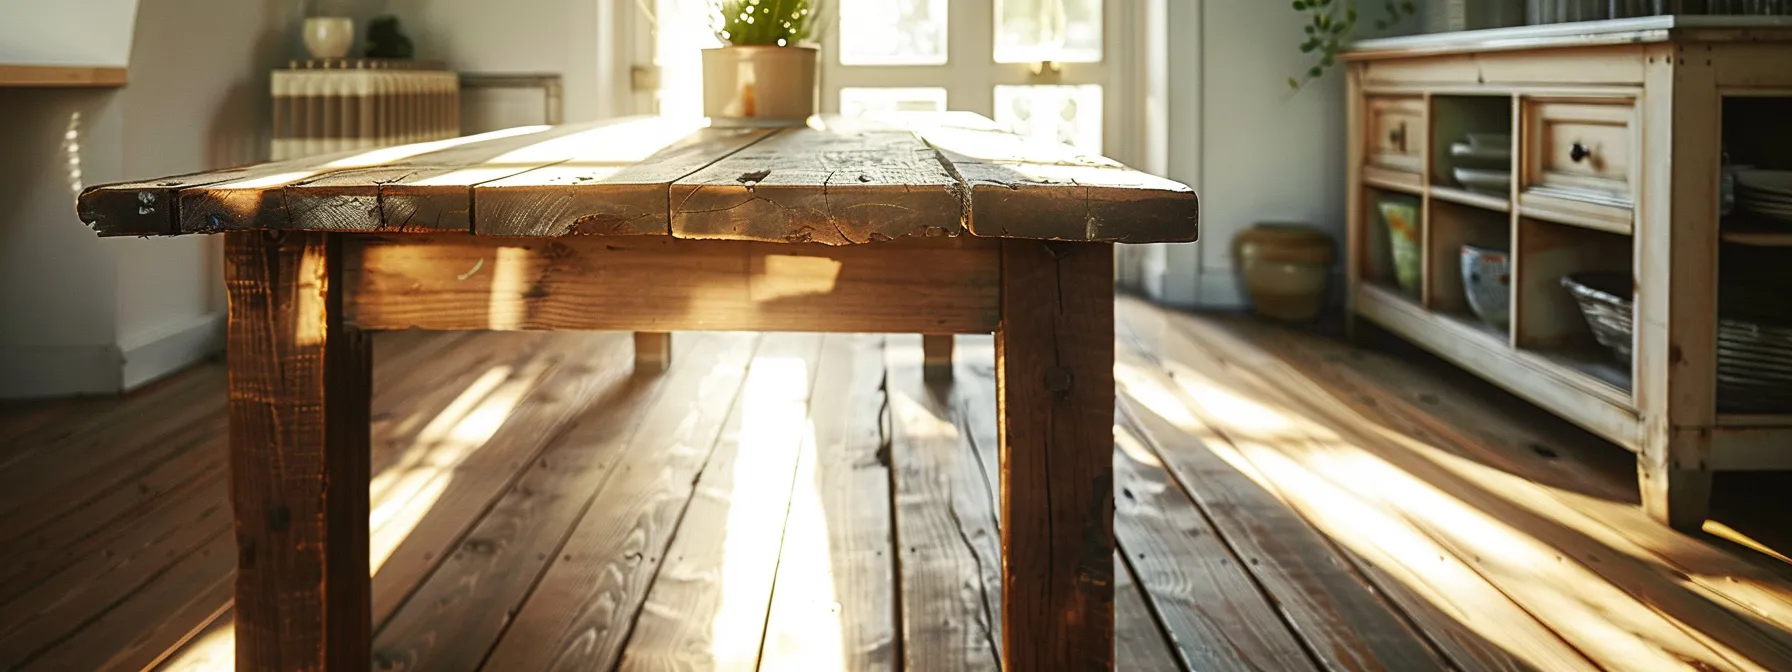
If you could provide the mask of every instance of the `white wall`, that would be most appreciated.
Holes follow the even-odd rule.
[[[267,73],[288,55],[296,5],[280,0],[141,0],[129,69],[130,85],[122,89],[0,89],[0,179],[0,398],[118,392],[177,370],[221,348],[223,318],[218,241],[208,237],[98,240],[74,215],[74,197],[81,185],[209,169],[265,159],[268,136]]]
[[[1259,0],[1172,0],[1169,7],[1170,51],[1170,151],[1168,176],[1195,186],[1202,202],[1200,243],[1162,246],[1143,260],[1146,288],[1154,297],[1172,304],[1229,307],[1243,305],[1230,252],[1232,235],[1260,221],[1301,221],[1331,230],[1342,244],[1344,225],[1344,103],[1341,67],[1296,92],[1285,81],[1309,67],[1308,55],[1298,52],[1303,17],[1286,2]],[[1366,28],[1380,11],[1374,2],[1363,3]],[[1416,27],[1419,22],[1409,18],[1404,27]],[[1178,39],[1177,35],[1196,35],[1199,39]]]
[[[416,45],[418,58],[444,61],[451,70],[482,73],[557,73],[562,74],[566,122],[596,119],[629,111],[615,99],[614,88],[627,73],[628,59],[615,58],[618,40],[628,40],[633,32],[616,19],[631,14],[617,11],[618,4],[633,0],[386,0],[387,10],[400,18],[401,25]]]

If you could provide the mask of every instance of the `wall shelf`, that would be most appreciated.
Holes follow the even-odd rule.
[[[0,87],[122,87],[128,83],[127,70],[121,67],[96,67],[0,64]]]

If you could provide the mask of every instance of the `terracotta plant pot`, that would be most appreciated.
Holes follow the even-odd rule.
[[[1234,257],[1238,260],[1245,288],[1255,313],[1266,318],[1290,322],[1310,322],[1317,319],[1325,303],[1328,277],[1335,255],[1335,244],[1328,234],[1315,228],[1297,224],[1266,223],[1257,225],[1234,236]]]
[[[746,46],[728,46],[703,51],[703,110],[714,126],[800,126],[818,110],[818,50],[810,47]]]

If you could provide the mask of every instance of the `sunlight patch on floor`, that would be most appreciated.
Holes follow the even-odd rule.
[[[454,416],[445,410],[439,421],[428,424],[411,448],[407,449],[397,464],[375,476],[370,523],[370,571],[376,572],[430,511],[452,482],[455,470],[473,453],[486,445],[525,396],[535,389],[551,365],[537,361],[505,378],[481,398],[472,393],[481,388],[477,383],[451,405],[449,410],[459,410],[461,399],[478,399],[453,421],[443,420]],[[508,367],[496,367],[480,380],[502,372],[508,373]]]
[[[713,670],[751,669],[757,661],[767,606],[766,595],[760,588],[775,575],[779,555],[776,549],[786,524],[778,524],[779,535],[767,536],[768,520],[786,523],[793,475],[791,460],[771,456],[780,451],[793,451],[809,432],[807,399],[810,376],[807,364],[798,357],[758,357],[754,359],[739,397],[743,405],[733,477],[733,491],[725,496],[729,503],[724,532],[720,581],[721,599],[711,622],[710,651]]]
[[[1477,571],[1486,574],[1530,611],[1541,615],[1572,643],[1607,660],[1623,660],[1634,669],[1683,669],[1689,659],[1753,669],[1745,657],[1719,643],[1698,641],[1687,634],[1688,625],[1652,608],[1570,557],[1373,454],[1324,425],[1295,412],[1271,410],[1281,416],[1280,426],[1296,429],[1306,439],[1272,444],[1307,469],[1324,476],[1371,502],[1381,500],[1381,505],[1430,529],[1462,557],[1474,558]],[[1228,398],[1262,394],[1231,387],[1184,366],[1171,365],[1172,377],[1187,397],[1205,405],[1211,397],[1228,401],[1208,412],[1227,419],[1227,428],[1253,434],[1254,419],[1233,422],[1238,404]],[[1277,403],[1260,397],[1264,409]]]

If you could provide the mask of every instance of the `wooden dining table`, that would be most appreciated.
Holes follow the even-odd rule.
[[[1093,670],[1113,667],[1114,244],[1190,241],[1197,237],[1197,197],[1188,187],[1061,146],[1024,139],[973,113],[948,113],[875,119],[822,116],[792,128],[722,128],[697,120],[628,118],[554,127],[524,127],[467,137],[89,188],[79,198],[79,215],[101,236],[225,235],[231,486],[239,554],[235,597],[238,670],[364,670],[370,666],[369,493],[370,333],[382,330],[612,330],[637,332],[637,367],[665,366],[670,331],[714,330],[995,334],[1001,492],[1002,630],[1005,667],[1015,670]]]

